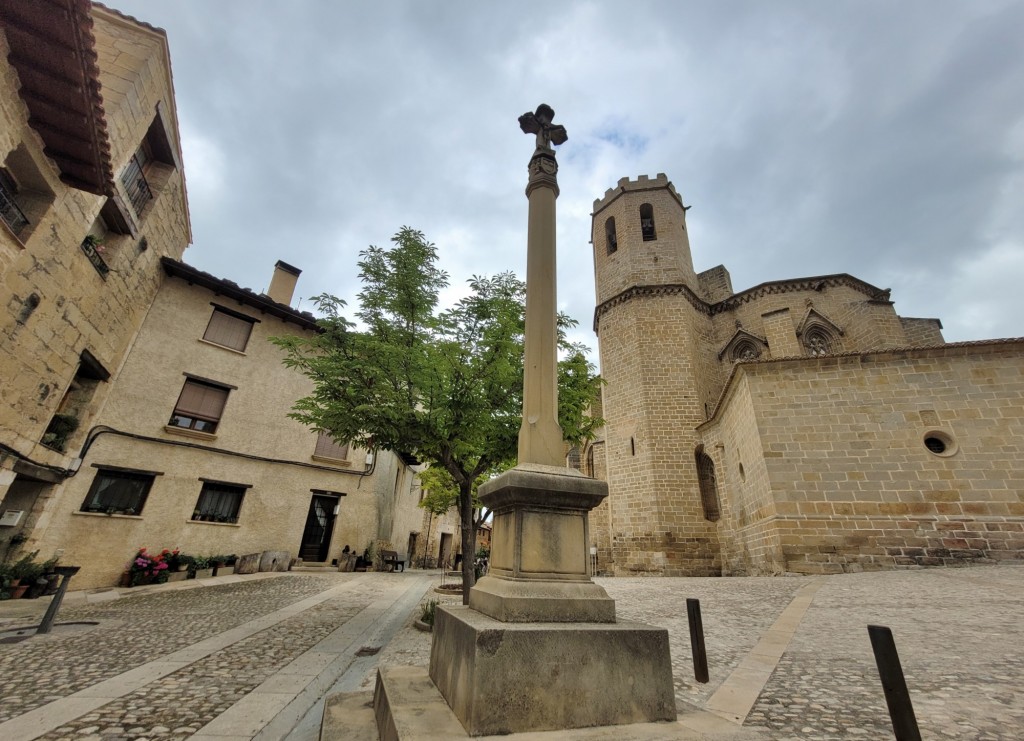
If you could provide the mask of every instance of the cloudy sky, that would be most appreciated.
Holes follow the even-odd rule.
[[[370,244],[384,245],[403,224],[420,229],[438,246],[454,300],[471,275],[525,270],[526,168],[534,140],[519,131],[517,116],[546,101],[570,135],[558,151],[561,194],[558,203],[559,303],[581,323],[579,338],[597,348],[590,326],[595,305],[589,222],[593,201],[621,177],[665,172],[692,208],[687,219],[696,270],[725,263],[738,291],[768,280],[846,272],[892,292],[900,315],[942,318],[947,341],[1024,335],[1024,3],[1019,0],[799,0],[696,2],[491,2],[455,0],[216,0],[107,0],[114,7],[167,30],[170,42],[194,234],[185,260],[216,275],[262,291],[278,258],[303,269],[296,297],[327,292],[350,298],[358,292],[357,253]]]

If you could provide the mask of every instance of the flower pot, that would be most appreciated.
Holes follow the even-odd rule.
[[[25,584],[19,584],[19,585],[11,587],[11,599],[18,599],[23,597],[25,593],[28,589],[29,585]]]
[[[213,575],[213,568],[208,568],[206,569],[196,570],[195,574],[195,578],[198,579],[211,578]]]
[[[223,576],[230,575],[234,573],[234,566],[217,566],[214,571],[214,576]]]
[[[188,575],[187,571],[181,571],[169,572],[167,576],[167,581],[170,582],[184,581]]]

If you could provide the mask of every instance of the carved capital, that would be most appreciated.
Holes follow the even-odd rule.
[[[537,187],[546,187],[552,189],[557,197],[559,193],[557,182],[557,175],[558,167],[553,151],[538,148],[535,152],[528,165],[529,179],[526,191],[527,198]]]

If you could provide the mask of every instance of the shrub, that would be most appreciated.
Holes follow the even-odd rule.
[[[433,627],[435,618],[436,608],[439,602],[435,599],[432,599],[421,605],[421,614],[420,621]]]

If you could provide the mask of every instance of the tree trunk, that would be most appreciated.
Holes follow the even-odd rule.
[[[468,606],[470,589],[475,583],[475,532],[475,523],[472,492],[473,480],[467,478],[459,487],[459,506],[461,525],[462,548],[463,604]]]

